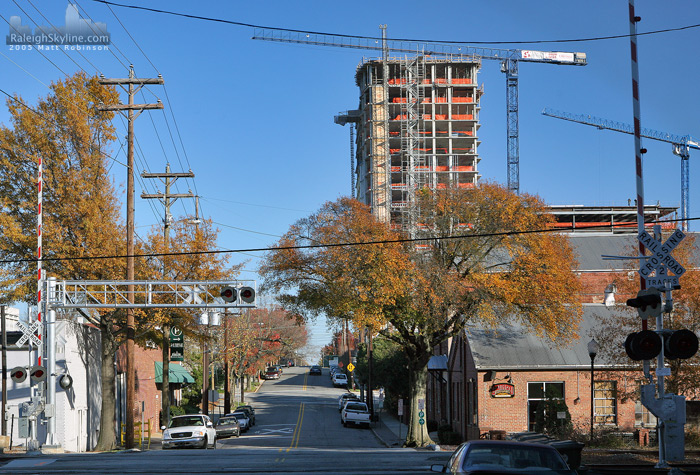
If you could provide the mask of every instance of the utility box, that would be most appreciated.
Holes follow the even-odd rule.
[[[27,417],[19,417],[18,422],[18,434],[19,438],[28,438],[30,437],[29,424],[29,418]]]

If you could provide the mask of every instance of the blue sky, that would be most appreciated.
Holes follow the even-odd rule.
[[[81,15],[106,24],[112,39],[111,51],[59,52],[16,51],[0,45],[0,89],[19,94],[30,104],[49,92],[45,84],[81,69],[111,77],[126,77],[128,64],[133,64],[138,77],[164,76],[165,86],[150,86],[137,102],[164,101],[167,110],[144,112],[134,123],[139,146],[138,171],[163,172],[168,161],[173,171],[193,170],[195,181],[178,181],[178,191],[200,194],[201,214],[219,224],[222,249],[266,248],[295,221],[317,210],[322,203],[350,193],[349,130],[333,123],[335,113],[357,107],[359,93],[354,81],[354,70],[363,57],[377,56],[374,52],[254,41],[252,28],[178,17],[77,0]],[[581,67],[520,63],[520,190],[538,195],[551,204],[624,205],[636,195],[633,137],[541,116],[544,107],[632,123],[629,38],[585,42],[499,45],[504,48],[586,52],[589,65]],[[126,1],[117,2],[265,26],[379,37],[379,24],[388,24],[388,37],[457,41],[526,41],[588,38],[628,34],[627,0],[521,1],[368,2],[290,1],[245,2]],[[642,127],[700,138],[697,47],[700,43],[700,27],[639,37],[639,50]],[[484,179],[506,183],[505,79],[498,62],[485,60],[478,79],[486,91],[481,101],[480,172]],[[669,144],[645,140],[645,202],[673,206],[680,204],[680,165]],[[700,23],[700,1],[636,1],[640,32],[681,27]],[[2,17],[20,16],[24,25],[45,24],[63,25],[67,0],[14,0],[1,3]],[[143,235],[162,218],[162,206],[137,198],[137,232]],[[698,158],[700,152],[693,151],[690,168],[690,217],[700,217]],[[233,255],[234,262],[247,261],[241,278],[254,279],[261,252]],[[173,209],[176,216],[195,210],[191,200],[181,200]],[[320,345],[329,342],[322,324],[316,326],[312,344]],[[112,169],[116,183],[125,184],[126,168],[116,163]],[[137,182],[136,195],[154,192],[155,179],[145,189]],[[119,161],[125,161],[125,153],[117,143],[112,152]],[[7,109],[1,106],[0,123],[8,124]],[[126,134],[122,121],[115,121],[123,138]],[[1,20],[0,32],[10,28]]]

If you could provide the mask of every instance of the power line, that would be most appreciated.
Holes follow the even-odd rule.
[[[345,34],[286,28],[281,28],[227,20],[219,18],[201,16],[139,6],[122,4],[105,0],[90,0],[94,2],[126,8],[141,10],[193,19],[261,29],[273,29],[287,32],[341,37],[351,39],[377,40],[381,41],[382,37]],[[460,41],[402,38],[388,38],[393,41],[418,42],[450,44],[528,44],[585,42],[625,38],[629,38],[631,34],[623,34],[619,35],[613,35],[594,37],[567,39],[515,41]],[[680,27],[663,29],[640,33],[636,33],[636,36],[650,35],[699,28],[700,24],[693,24]]]
[[[552,228],[521,231],[506,231],[494,233],[472,234],[449,236],[437,236],[421,238],[402,238],[362,242],[353,242],[287,246],[228,250],[196,251],[123,255],[113,255],[99,256],[42,258],[42,262],[57,261],[111,259],[123,259],[128,257],[139,258],[148,258],[162,256],[178,256],[224,254],[252,252],[273,252],[285,250],[349,247],[383,244],[450,240],[505,236],[512,236],[528,234],[549,233],[561,233],[568,230],[576,230],[574,225],[564,228]],[[14,259],[0,260],[0,264],[12,263],[37,262],[38,258],[28,258],[26,259]],[[586,227],[586,230],[615,228],[612,224]],[[680,220],[667,220],[665,221],[653,221],[646,224],[675,222]],[[687,221],[700,220],[700,218],[689,218]]]

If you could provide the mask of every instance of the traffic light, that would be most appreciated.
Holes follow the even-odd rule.
[[[220,294],[223,300],[228,303],[232,303],[236,301],[238,295],[237,290],[233,287],[228,286],[223,288],[222,289]]]
[[[638,293],[636,298],[627,300],[626,305],[632,307],[637,308],[639,315],[642,319],[646,319],[650,317],[656,317],[660,315],[663,310],[663,306],[661,304],[661,297],[660,293],[657,289],[653,288],[652,289],[640,290]]]
[[[16,383],[20,383],[24,381],[26,379],[27,375],[27,371],[25,367],[15,367],[10,371],[11,379]]]
[[[655,332],[651,330],[643,330],[639,332],[629,334],[624,344],[627,355],[634,361],[649,360],[659,355],[662,348],[662,344],[661,337]]]
[[[45,380],[46,378],[46,372],[43,366],[32,366],[30,369],[30,378],[32,382],[37,383]]]
[[[692,331],[685,329],[681,329],[664,335],[664,356],[670,359],[686,359],[690,358],[696,354],[698,350],[698,337]]]
[[[255,300],[255,291],[253,288],[249,287],[242,287],[239,289],[239,293],[241,300],[245,303],[252,304]]]

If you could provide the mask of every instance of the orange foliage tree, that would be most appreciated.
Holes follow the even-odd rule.
[[[210,220],[200,220],[198,224],[192,224],[193,216],[174,221],[170,226],[167,245],[162,228],[153,228],[144,246],[144,254],[158,256],[139,260],[139,278],[146,280],[191,281],[216,281],[234,279],[242,265],[228,267],[229,256],[210,252],[216,250],[219,231]],[[161,344],[162,353],[163,375],[161,393],[161,409],[164,423],[169,420],[171,403],[170,398],[169,372],[170,350],[169,340],[171,326],[178,326],[187,337],[194,337],[201,340],[207,337],[197,323],[197,318],[202,311],[166,308],[162,308],[139,313],[137,322],[141,342],[148,340]]]
[[[266,287],[277,293],[280,301],[290,312],[311,317],[322,315],[351,319],[356,327],[366,327],[400,344],[408,357],[411,407],[406,446],[432,444],[425,425],[418,424],[419,400],[425,399],[428,361],[435,346],[462,331],[467,320],[480,320],[486,325],[518,320],[529,326],[534,332],[560,344],[575,338],[581,310],[579,302],[580,285],[572,271],[575,266],[574,254],[563,236],[543,231],[552,220],[542,200],[528,195],[516,195],[496,184],[483,184],[474,189],[420,190],[416,211],[416,234],[420,241],[406,239],[375,219],[366,206],[347,197],[327,203],[316,213],[294,224],[268,255],[260,270]]]
[[[99,85],[97,79],[79,73],[51,84],[51,93],[28,110],[19,97],[7,101],[12,127],[0,126],[0,229],[0,255],[4,261],[0,277],[0,290],[4,301],[22,301],[35,305],[37,291],[36,264],[33,260],[36,256],[37,170],[40,156],[43,163],[43,256],[46,275],[69,280],[110,280],[124,278],[125,260],[99,257],[125,255],[125,231],[120,216],[120,206],[115,187],[107,172],[115,163],[108,155],[110,145],[115,138],[115,131],[111,124],[114,113],[97,111],[96,104],[118,104],[118,95],[113,88]],[[114,356],[121,342],[124,311],[104,312],[88,315],[101,331],[101,354],[93,356],[101,360],[102,416],[97,446],[99,450],[109,450],[116,447],[114,381]],[[86,351],[95,353],[96,348],[86,347]]]
[[[226,328],[218,331],[219,336],[227,335],[227,338],[219,338],[218,354],[229,362],[232,379],[238,379],[240,386],[240,401],[244,401],[247,380],[265,369],[267,363],[275,362],[281,357],[285,357],[294,353],[305,345],[307,341],[307,332],[304,322],[298,322],[291,317],[289,313],[278,307],[268,308],[263,307],[246,311],[240,314],[229,314],[225,319],[224,324]]]

